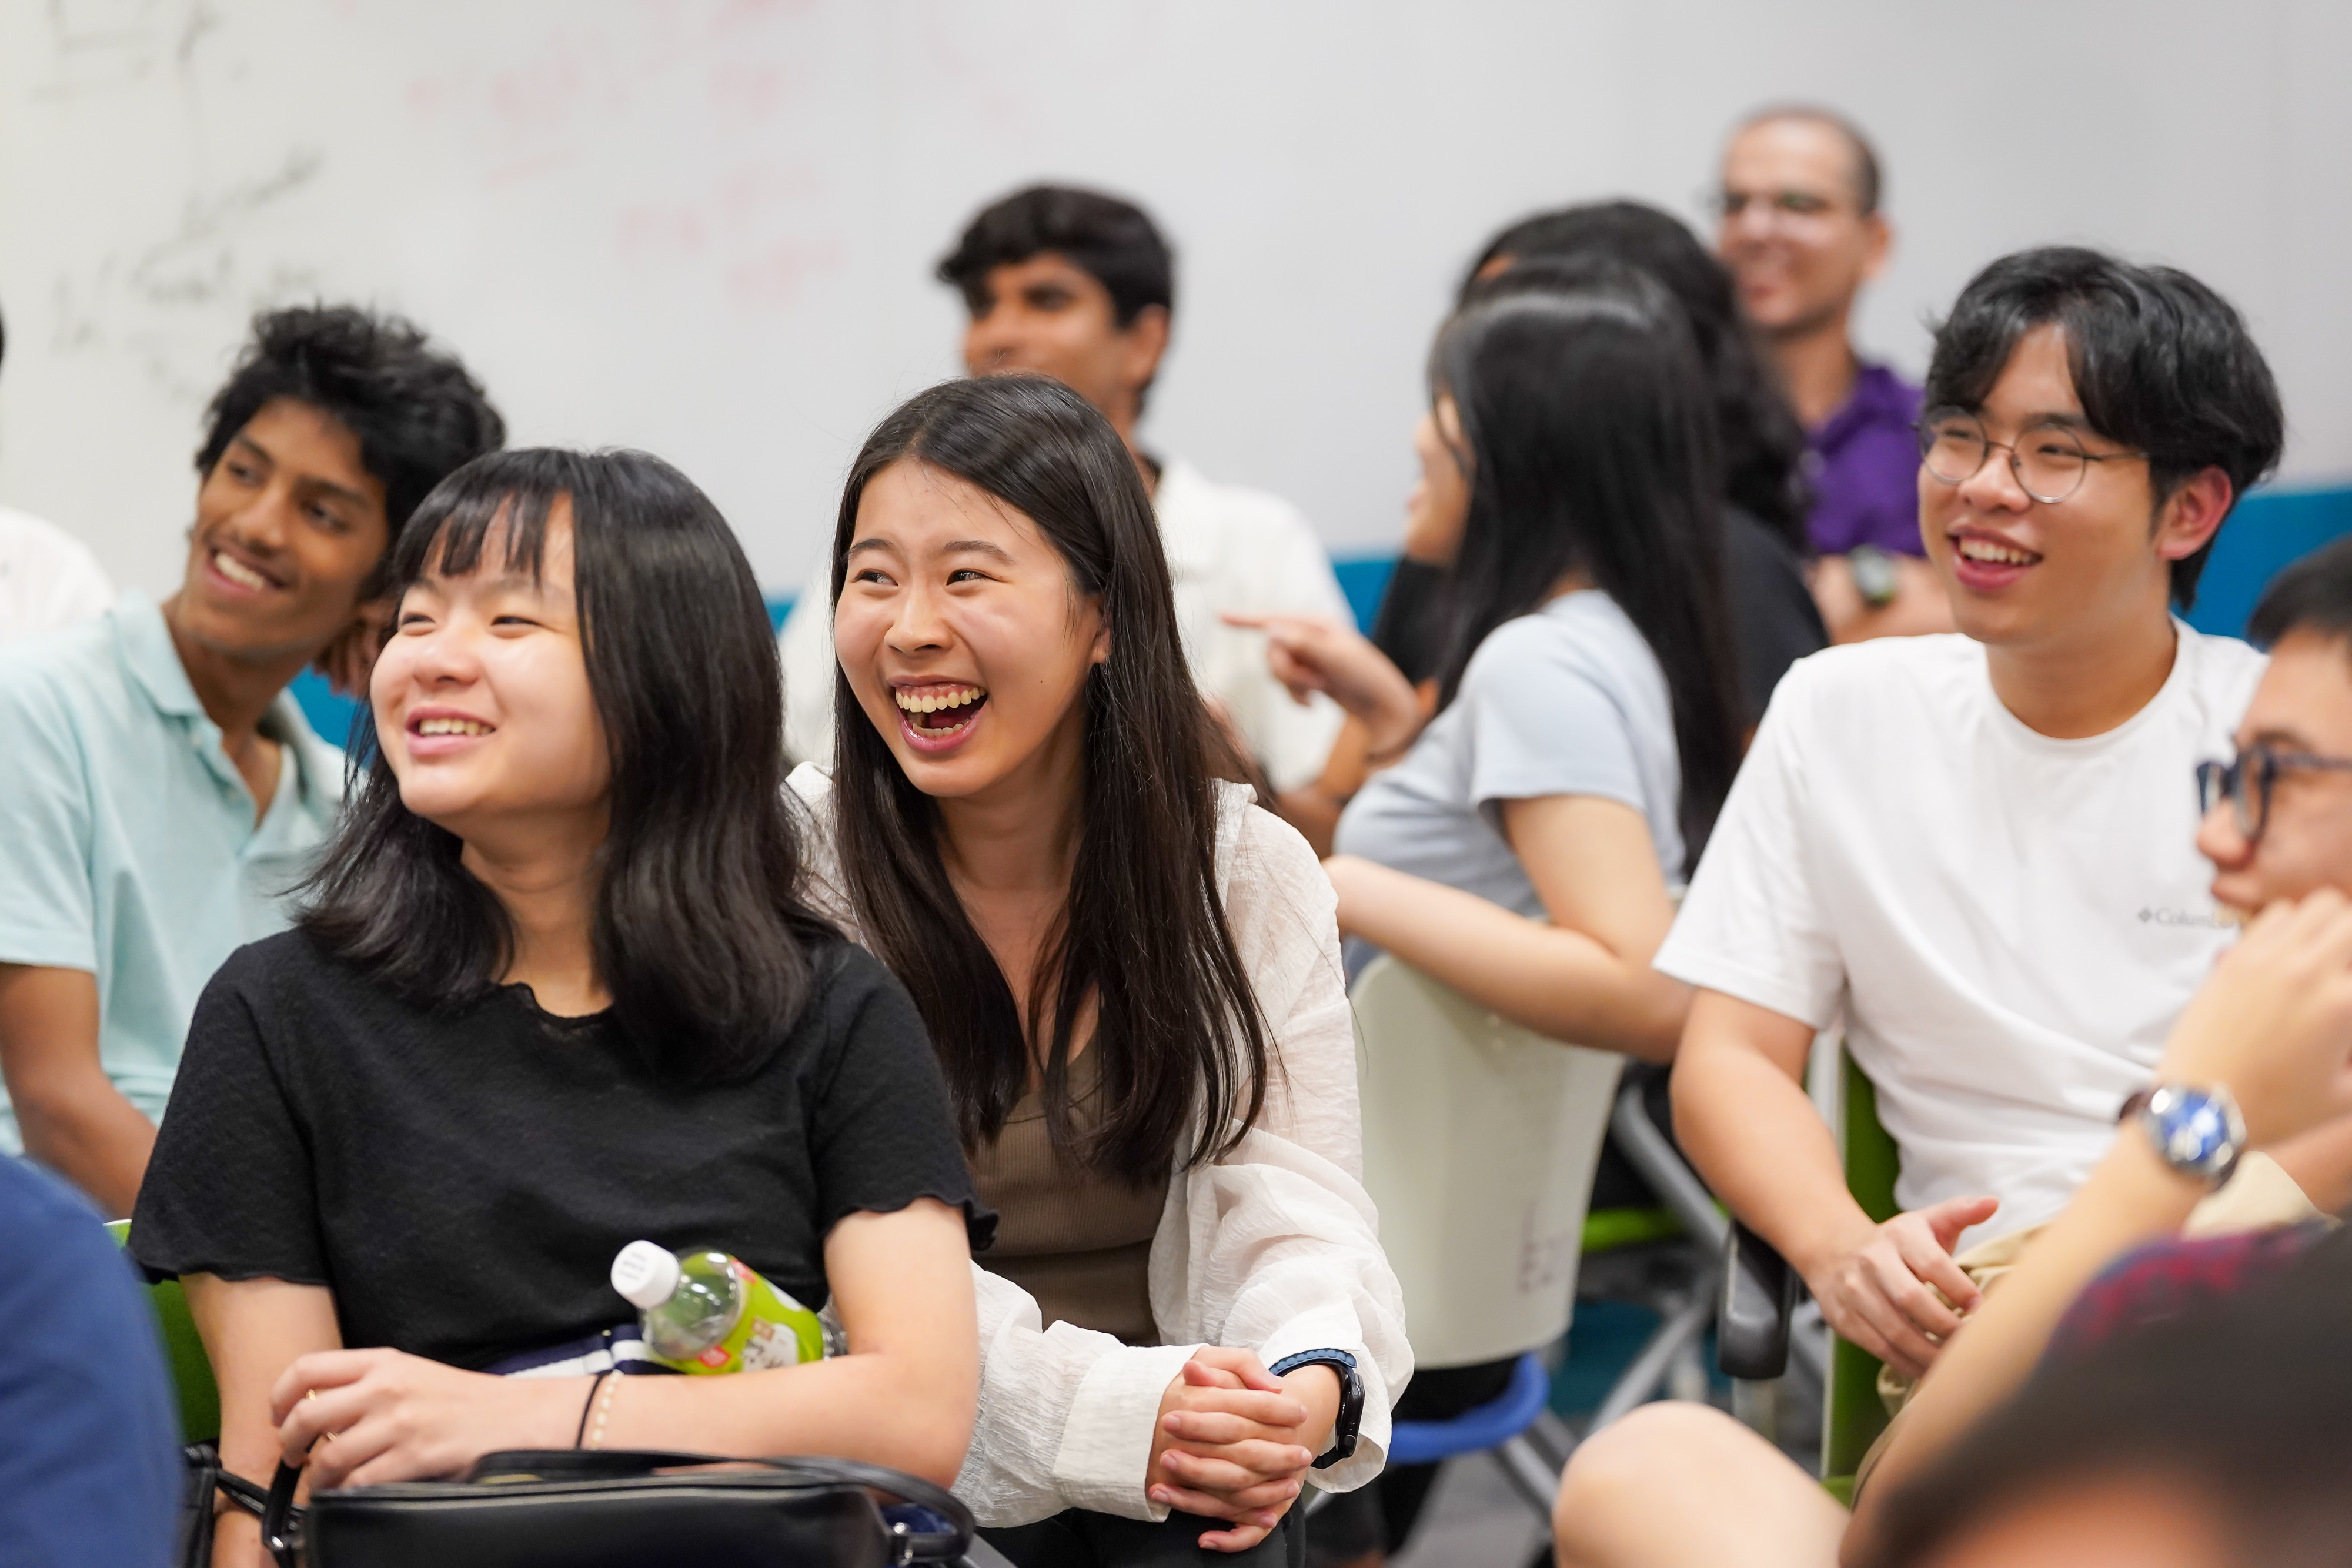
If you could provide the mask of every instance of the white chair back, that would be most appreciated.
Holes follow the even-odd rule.
[[[1402,1285],[1408,1333],[1418,1365],[1444,1367],[1498,1360],[1549,1344],[1565,1332],[1570,1321],[1587,1207],[1623,1058],[1614,1053],[1563,1045],[1500,1018],[1452,989],[1385,955],[1366,967],[1351,990],[1359,1044],[1366,1186],[1378,1207],[1383,1248]]]

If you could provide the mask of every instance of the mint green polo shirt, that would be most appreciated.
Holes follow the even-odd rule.
[[[100,1058],[111,1081],[145,1115],[161,1121],[197,997],[232,950],[289,924],[287,893],[332,829],[341,803],[343,753],[311,731],[290,695],[281,694],[263,718],[263,733],[282,743],[280,779],[268,812],[257,825],[253,795],[223,749],[221,730],[204,714],[156,603],[130,592],[102,617],[0,647],[0,962],[91,971],[100,994]],[[0,1148],[22,1152],[16,1118],[0,1095]]]

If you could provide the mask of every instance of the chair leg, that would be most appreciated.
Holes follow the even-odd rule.
[[[1610,1392],[1587,1429],[1587,1437],[1651,1399],[1678,1355],[1702,1334],[1713,1316],[1717,1271],[1709,1269],[1694,1281],[1691,1295],[1666,1316]]]
[[[1561,1469],[1548,1463],[1524,1434],[1509,1439],[1490,1451],[1515,1491],[1542,1518],[1549,1521],[1559,1489]]]

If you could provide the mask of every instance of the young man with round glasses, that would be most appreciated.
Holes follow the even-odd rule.
[[[1970,282],[1937,336],[1921,423],[1920,531],[1961,633],[1836,648],[1796,665],[1780,686],[1656,967],[1699,988],[1674,1073],[1677,1126],[1687,1152],[1722,1199],[1800,1270],[1832,1327],[1908,1380],[1924,1371],[1980,1292],[1967,1267],[2011,1256],[2016,1237],[2055,1215],[2114,1139],[2117,1106],[2147,1079],[2170,1025],[2231,938],[2195,845],[2194,765],[2224,751],[2263,666],[2243,643],[2200,635],[2177,619],[2234,502],[2277,461],[2284,421],[2271,372],[2234,309],[2191,277],[2059,247],[2005,257]],[[1900,1216],[1875,1225],[1847,1193],[1835,1145],[1801,1082],[1814,1034],[1833,1027],[1877,1089],[1879,1115],[1901,1151]],[[2299,1207],[2301,1195],[2260,1162],[2278,1202]]]
[[[1705,1405],[1657,1404],[1580,1445],[1566,1473],[1555,1516],[1562,1568],[1819,1568],[1870,1557],[1867,1542],[1890,1503],[2043,1365],[2227,1295],[2283,1281],[2322,1230],[2315,1225],[2269,1226],[2224,1234],[2187,1239],[2210,1180],[2196,1166],[2227,1162],[2228,1148],[2186,1147],[2157,1119],[2136,1113],[2063,1211],[2001,1285],[1990,1308],[1950,1345],[1886,1439],[1852,1524],[1815,1480],[1764,1439]],[[2249,630],[2273,654],[2234,736],[2232,760],[2205,759],[2195,769],[2203,812],[2195,841],[2210,864],[2211,899],[2251,927],[2176,1025],[2153,1078],[2213,1104],[2225,1093],[2234,1113],[2214,1119],[2294,1171],[2315,1207],[2337,1215],[2352,1206],[2352,1117],[2343,1110],[2352,1071],[2352,539],[2297,561],[2267,590]]]

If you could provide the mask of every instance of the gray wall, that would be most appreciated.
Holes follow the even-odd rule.
[[[2314,483],[2352,475],[2352,213],[2341,164],[2352,145],[2352,8],[2321,0],[1929,5],[1830,3],[1282,3],[877,0],[19,0],[0,9],[0,296],[11,338],[0,390],[0,497],[82,531],[121,580],[160,591],[176,580],[198,414],[256,305],[322,294],[398,306],[463,350],[524,440],[642,444],[672,457],[714,492],[773,591],[798,583],[858,438],[896,398],[952,371],[958,307],[928,269],[976,204],[1039,175],[1093,181],[1142,198],[1181,245],[1179,330],[1147,433],[1218,476],[1288,494],[1342,553],[1378,549],[1397,535],[1423,350],[1460,266],[1493,226],[1536,205],[1630,193],[1693,216],[1726,126],[1759,101],[1803,96],[1845,107],[1881,140],[1899,250],[1862,322],[1866,346],[1916,370],[1928,318],[1984,260],[2032,242],[2084,240],[2193,268],[2248,309],[2284,382],[2294,428],[2289,476]]]

